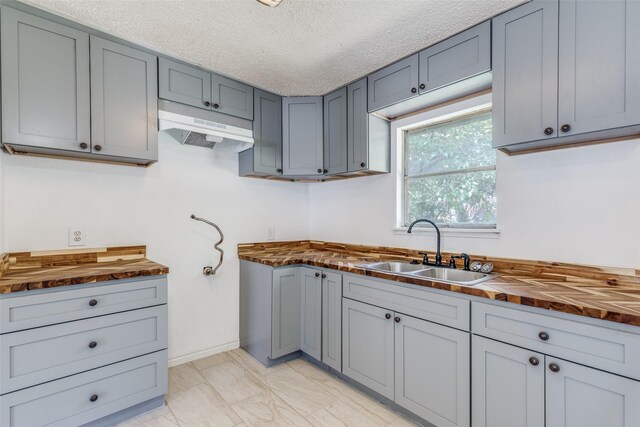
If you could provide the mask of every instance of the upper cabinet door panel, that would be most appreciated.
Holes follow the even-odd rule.
[[[2,73],[2,140],[6,143],[76,151],[89,151],[90,135],[89,47],[89,37],[86,33],[5,7],[2,11],[1,45]],[[84,142],[87,148],[80,148]]]
[[[313,175],[322,174],[323,166],[323,97],[289,97],[283,99],[283,163],[284,175],[294,176],[299,175]]]
[[[253,148],[254,158],[254,169],[256,172],[276,175],[281,172],[282,162],[282,97],[257,89],[254,91],[254,110],[255,114],[254,127],[254,135],[255,143]]]
[[[491,21],[487,21],[420,52],[419,57],[420,84],[419,88],[421,94],[438,88],[491,70]]]
[[[373,111],[396,103],[410,98],[418,94],[418,69],[419,55],[415,54],[391,65],[368,76],[368,111]]]
[[[591,1],[563,0],[560,4],[559,85],[559,116],[560,136],[576,134],[632,125],[640,123],[640,10],[640,4],[637,0],[605,1]]]
[[[493,19],[493,48],[492,52],[493,76],[493,147],[498,147],[525,142],[557,137],[558,55],[558,1],[537,0],[525,4]]]
[[[151,160],[157,160],[157,58],[153,55],[92,36],[91,41],[91,74],[92,150],[95,154]]]
[[[347,149],[348,170],[349,172],[362,170],[367,168],[369,161],[369,128],[367,106],[367,77],[348,86],[347,91]]]
[[[213,74],[212,79],[212,105],[214,110],[223,113],[251,120],[253,120],[253,109],[254,105],[253,100],[253,89],[252,87],[231,79],[219,75]]]
[[[343,173],[347,171],[347,88],[344,87],[324,97],[324,174],[332,174]]]
[[[159,58],[159,97],[167,100],[174,101],[197,107],[210,109],[211,100],[211,74],[205,71],[163,58]]]

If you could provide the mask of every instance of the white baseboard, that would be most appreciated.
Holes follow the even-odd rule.
[[[168,364],[170,368],[171,367],[179,365],[193,361],[202,358],[216,354],[228,351],[239,347],[239,342],[240,341],[236,340],[229,343],[222,345],[210,348],[200,350],[186,354],[169,358]]]

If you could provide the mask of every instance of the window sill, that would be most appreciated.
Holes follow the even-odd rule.
[[[501,229],[471,229],[441,228],[440,231],[443,236],[456,237],[473,238],[500,239]],[[434,237],[436,233],[434,228],[418,227],[413,228],[412,233],[408,234],[408,227],[395,227],[393,230],[394,234],[399,235],[415,236],[434,235]]]

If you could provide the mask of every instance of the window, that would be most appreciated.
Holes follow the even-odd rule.
[[[496,228],[496,153],[492,146],[492,127],[491,112],[489,108],[469,113],[432,120],[428,123],[404,131],[404,208],[403,217],[405,227],[418,218],[429,218],[442,227],[471,228]]]

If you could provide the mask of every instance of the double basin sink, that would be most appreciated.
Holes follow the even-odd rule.
[[[471,286],[479,284],[496,276],[495,274],[470,271],[443,267],[419,264],[414,264],[407,262],[389,261],[361,265],[361,267],[371,270],[406,276],[411,276],[434,280],[435,281],[455,284],[467,286]]]

